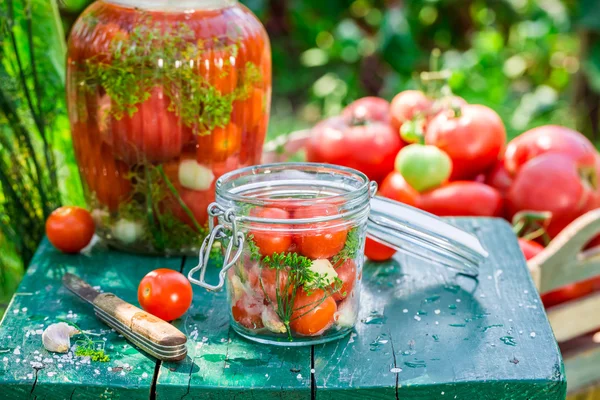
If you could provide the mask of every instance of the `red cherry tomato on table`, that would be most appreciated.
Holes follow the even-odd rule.
[[[442,112],[432,119],[428,125],[425,137],[426,144],[434,145],[447,153],[452,160],[453,166],[450,180],[471,179],[484,172],[495,164],[505,144],[506,138],[506,133],[504,125],[497,113],[489,108],[481,105],[465,105],[460,108],[460,112],[457,116],[455,110],[449,110]]]
[[[386,261],[392,258],[396,252],[396,250],[380,243],[367,237],[365,245],[365,256],[371,260],[379,262]]]
[[[344,222],[341,220],[334,220],[334,221],[310,224],[302,227],[303,231],[295,232],[294,237],[294,241],[297,246],[300,253],[305,256],[312,259],[320,259],[329,258],[340,252],[344,246],[346,241],[348,229],[346,226],[340,226]],[[317,207],[298,208],[294,213],[294,219],[304,219],[322,216],[333,215],[338,213],[338,207],[334,205],[321,205]]]
[[[333,293],[333,299],[336,301],[340,301],[344,299],[350,295],[355,285],[356,279],[356,263],[351,259],[346,259],[340,266],[336,266],[336,270],[338,277],[342,282],[342,286],[337,292]]]
[[[519,237],[518,242],[520,247],[524,255],[526,260],[530,260],[531,259],[544,250],[544,246],[536,242],[529,240],[524,239]]]
[[[386,177],[380,186],[378,194],[384,197],[412,206],[416,206],[419,194],[415,189],[410,186],[399,172],[393,171]]]
[[[547,211],[552,213],[552,218],[547,229],[550,236],[554,237],[566,226],[585,211],[585,207],[593,193],[588,182],[582,176],[581,169],[574,160],[567,156],[557,153],[547,153],[531,160],[521,167],[507,196],[508,211],[511,216],[521,210]]]
[[[505,164],[508,171],[514,175],[530,160],[547,153],[561,153],[576,161],[580,166],[594,166],[596,157],[596,150],[592,143],[584,136],[580,133],[565,127],[553,125],[547,125],[532,129],[511,140],[507,146],[505,154]]]
[[[390,109],[391,117],[391,124],[395,132],[399,134],[401,125],[417,116],[417,114],[422,114],[425,118],[433,105],[432,100],[426,96],[423,92],[414,90],[406,90],[395,96],[391,103]]]
[[[294,309],[290,321],[290,328],[298,334],[310,336],[319,334],[323,331],[331,326],[334,321],[334,315],[337,310],[337,306],[335,300],[321,289],[316,289],[309,292],[302,289],[297,292],[294,303]]]
[[[286,252],[292,243],[292,234],[279,231],[275,229],[281,229],[282,225],[277,225],[265,223],[256,223],[254,228],[249,231],[262,256],[270,256],[276,253],[282,253]],[[258,218],[284,220],[289,219],[289,213],[283,209],[268,207],[255,207],[250,212],[250,216]]]
[[[147,274],[140,283],[138,289],[138,300],[142,308],[149,313],[157,317],[166,321],[171,321],[179,318],[186,313],[192,302],[193,293],[191,285],[187,278],[182,274],[177,271],[169,269],[157,269]]]
[[[398,133],[387,124],[375,121],[356,122],[344,117],[333,117],[318,124],[312,129],[310,138],[308,139],[306,148],[308,161],[335,164],[353,168],[363,172],[372,180],[380,182],[387,174],[393,170],[396,155],[402,147],[402,142]]]
[[[389,123],[390,119],[390,103],[384,99],[376,97],[365,97],[355,101],[350,104],[343,110],[342,115],[347,118],[351,119],[356,118],[365,119],[371,121],[376,121],[385,123]]]
[[[51,213],[46,222],[46,234],[50,242],[59,250],[65,253],[77,253],[89,244],[94,234],[95,226],[92,216],[88,211],[82,208],[73,206],[64,206],[57,209]]]
[[[433,214],[440,216],[485,216],[489,217],[498,216],[502,209],[502,198],[500,194],[497,190],[482,183],[471,181],[455,181],[441,187],[422,194],[417,201],[417,207]]]

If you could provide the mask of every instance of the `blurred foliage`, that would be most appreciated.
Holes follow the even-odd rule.
[[[548,123],[576,126],[577,119],[570,109],[572,83],[580,68],[579,41],[574,25],[577,16],[576,1],[542,0],[503,0],[493,1],[471,0],[419,0],[391,1],[377,0],[289,1],[245,0],[246,4],[264,21],[271,35],[274,64],[275,115],[294,112],[301,120],[311,123],[326,115],[336,114],[348,102],[365,95],[378,95],[390,99],[401,90],[420,87],[418,72],[429,69],[429,56],[434,47],[442,50],[442,68],[452,70],[450,84],[453,91],[470,102],[485,104],[497,110],[505,122],[510,136],[514,136],[530,127]],[[590,6],[597,13],[597,2],[589,0]],[[600,18],[586,17],[600,26]],[[600,79],[600,56],[597,71]]]
[[[44,232],[44,222],[49,213],[63,202],[74,203],[82,202],[82,194],[74,160],[66,114],[64,85],[65,77],[64,63],[66,46],[57,2],[45,0],[6,0],[0,3],[0,313],[16,287],[24,268],[30,261]]]

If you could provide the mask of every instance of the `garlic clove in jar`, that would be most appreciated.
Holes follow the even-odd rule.
[[[309,269],[320,277],[322,283],[329,285],[333,283],[338,276],[337,272],[333,267],[331,263],[328,259],[318,259],[313,261]],[[312,287],[309,283],[308,287]]]
[[[349,298],[340,303],[337,310],[334,314],[334,320],[336,325],[338,329],[345,328],[350,328],[354,326],[356,322],[358,315],[358,311],[357,307],[355,307],[353,299]]]
[[[114,238],[125,244],[130,244],[134,243],[142,237],[144,233],[144,226],[138,222],[125,219],[120,219],[113,226],[111,231]]]
[[[215,177],[212,170],[198,163],[194,160],[187,159],[180,162],[178,173],[179,182],[184,188],[199,191],[209,190]]]
[[[265,307],[261,314],[261,318],[264,326],[270,331],[276,333],[285,333],[286,329],[285,325],[281,321],[279,317],[271,307]]]
[[[45,349],[51,352],[66,353],[70,350],[70,337],[80,332],[77,329],[67,323],[61,322],[59,323],[49,325],[44,331],[42,335],[42,341]]]

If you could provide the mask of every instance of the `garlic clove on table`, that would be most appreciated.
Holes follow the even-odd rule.
[[[75,327],[63,322],[52,324],[45,329],[42,335],[42,341],[45,349],[51,352],[66,353],[70,350],[70,337],[76,334],[80,333]]]

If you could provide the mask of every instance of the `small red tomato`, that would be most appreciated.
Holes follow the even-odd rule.
[[[301,227],[306,230],[295,232],[294,241],[297,246],[300,253],[305,256],[312,259],[319,259],[330,258],[342,250],[346,241],[348,229],[346,226],[339,226],[344,223],[341,219],[327,222],[310,224]],[[338,214],[338,207],[334,205],[319,205],[318,207],[302,208],[298,208],[294,214],[294,219],[306,219],[320,216],[333,215]]]
[[[386,261],[392,258],[396,252],[396,250],[380,243],[367,237],[365,245],[365,256],[371,260],[379,262]]]
[[[356,279],[357,279],[356,272],[357,271],[356,264],[352,259],[348,259],[335,269],[338,275],[338,278],[342,281],[342,285],[340,289],[332,295],[335,301],[340,301],[344,299],[350,295],[355,285]]]
[[[456,181],[422,194],[418,199],[417,206],[421,209],[439,216],[484,216],[491,217],[500,215],[502,210],[503,202],[502,198],[499,192],[495,189],[482,183],[471,181]]]
[[[88,211],[82,208],[73,206],[64,206],[57,209],[51,213],[46,222],[46,234],[50,242],[59,250],[65,253],[77,253],[89,244],[94,234],[95,226],[92,216]]]
[[[291,234],[274,230],[282,227],[267,223],[255,223],[255,227],[249,231],[262,256],[271,256],[275,253],[282,253],[286,252],[292,243],[292,238]],[[289,213],[283,209],[268,207],[255,207],[249,212],[252,217],[268,219],[285,220],[289,218]]]
[[[157,269],[147,274],[141,281],[138,288],[138,301],[143,309],[149,313],[157,317],[166,321],[172,321],[180,317],[186,313],[192,302],[193,293],[191,285],[187,278],[182,274],[177,271],[169,269]]]
[[[399,172],[393,171],[383,181],[379,188],[379,195],[412,206],[416,206],[419,194],[415,189],[410,186]]]
[[[321,289],[316,289],[309,292],[302,289],[297,292],[294,303],[294,309],[290,321],[290,328],[295,332],[301,335],[313,336],[321,334],[324,330],[330,327],[334,321],[334,315],[337,310],[337,306],[335,300]]]
[[[519,237],[518,241],[521,249],[524,255],[526,260],[530,260],[531,259],[544,250],[544,246],[536,242],[529,240],[524,239]]]
[[[573,159],[581,166],[594,166],[596,155],[596,150],[592,143],[583,135],[578,132],[565,127],[553,125],[547,125],[532,129],[518,136],[509,142],[506,149],[505,156],[505,162],[507,170],[514,175],[520,170],[520,168],[530,160],[546,153],[561,153]]]
[[[391,124],[395,132],[399,133],[400,129],[404,123],[414,118],[420,113],[425,117],[427,113],[431,110],[432,104],[432,100],[427,97],[423,92],[414,90],[406,90],[395,96],[391,103],[390,109],[391,117]]]
[[[264,308],[264,304],[259,300],[245,293],[232,307],[232,316],[235,321],[241,325],[249,329],[259,329],[263,327],[262,316],[262,312]]]
[[[425,137],[426,144],[434,145],[447,153],[452,160],[453,166],[451,180],[471,179],[484,172],[495,164],[505,144],[506,138],[506,132],[503,122],[496,112],[489,108],[481,105],[463,105],[457,115],[456,110],[449,110],[439,113],[428,125]]]
[[[354,119],[359,119],[389,123],[390,119],[390,103],[384,99],[376,97],[365,97],[355,101],[350,104],[343,110],[342,115],[347,118]]]

